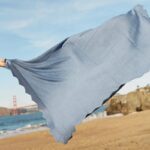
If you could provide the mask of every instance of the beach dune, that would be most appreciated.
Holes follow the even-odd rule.
[[[127,116],[116,117],[100,119],[97,119],[84,123],[81,124],[76,127],[76,133],[75,131],[73,138],[66,145],[59,143],[56,142],[53,137],[49,134],[49,130],[35,132],[22,135],[18,135],[14,137],[2,139],[0,141],[0,150],[149,150],[150,148],[150,111],[148,110],[149,111],[145,111],[127,115]]]

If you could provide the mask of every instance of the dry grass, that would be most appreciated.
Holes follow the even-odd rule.
[[[50,136],[47,130],[45,131],[36,132],[24,135],[20,135],[10,138],[0,140],[0,150],[149,150],[150,148],[150,111],[146,111],[142,112],[131,115],[121,117],[111,118],[99,119],[88,122],[77,126],[77,130],[74,134],[73,138],[65,145],[55,142],[54,137]]]

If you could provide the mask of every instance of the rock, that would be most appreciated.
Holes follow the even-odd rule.
[[[129,94],[123,95],[119,95],[113,96],[108,102],[107,101],[105,105],[107,105],[108,106],[106,112],[107,110],[107,115],[110,115],[118,113],[122,113],[126,115],[127,114],[134,112],[146,110],[150,109],[150,86],[146,86],[146,87],[138,89],[136,91],[128,93]]]

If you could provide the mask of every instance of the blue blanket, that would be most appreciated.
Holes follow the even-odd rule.
[[[6,60],[6,66],[18,80],[20,85],[24,86],[26,93],[30,94],[33,100],[37,103],[39,108],[43,112],[43,116],[46,120],[52,134],[58,142],[67,143],[72,136],[72,134],[75,130],[75,125],[79,124],[82,120],[96,108],[102,105],[104,101],[111,97],[116,92],[126,83],[141,76],[150,70],[150,19],[146,11],[141,6],[137,6],[126,13],[113,18],[100,26],[69,37],[54,46],[39,56],[31,60],[9,59]]]

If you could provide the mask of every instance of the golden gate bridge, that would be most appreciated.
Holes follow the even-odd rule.
[[[18,107],[17,103],[17,99],[16,95],[14,95],[12,100],[13,102],[12,115],[19,115],[20,113],[21,108],[22,109],[26,109],[31,110],[31,109],[37,111],[38,110],[38,106],[35,104],[24,106]]]

